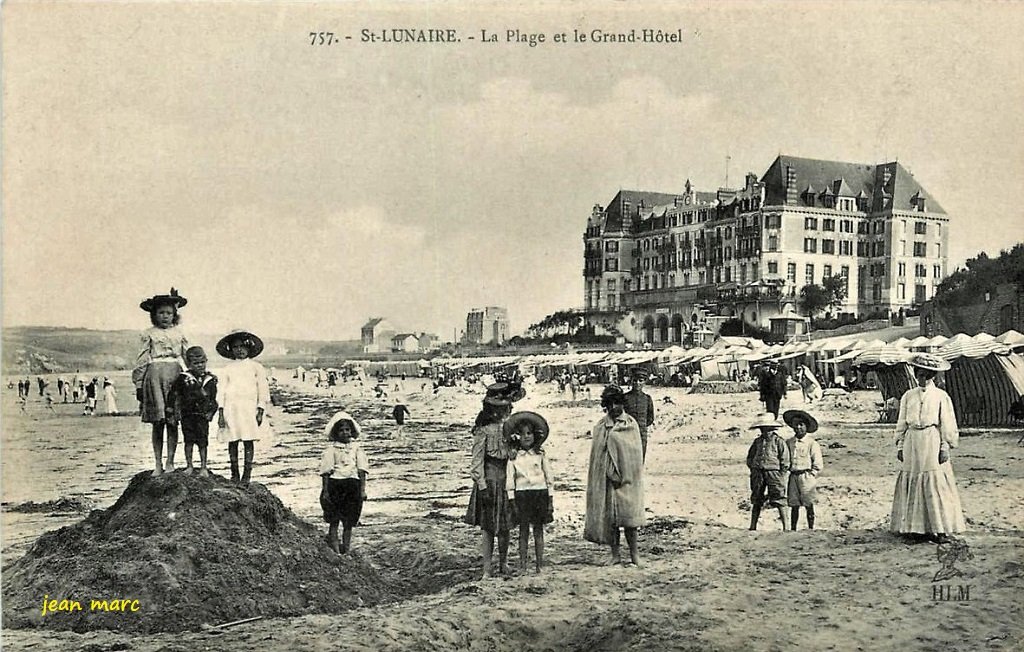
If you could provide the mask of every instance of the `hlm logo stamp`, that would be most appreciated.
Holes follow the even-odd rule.
[[[952,583],[948,581],[963,576],[963,572],[955,566],[958,561],[967,561],[974,558],[966,541],[954,537],[951,537],[939,544],[937,550],[937,557],[942,566],[935,574],[932,581],[932,601],[970,601],[970,592],[971,586],[968,584]]]

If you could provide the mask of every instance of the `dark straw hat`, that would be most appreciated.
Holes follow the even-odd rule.
[[[505,421],[502,426],[504,435],[507,441],[516,447],[520,446],[518,435],[521,424],[525,423],[529,424],[534,434],[535,439],[534,446],[540,446],[547,438],[549,434],[549,426],[545,419],[540,415],[534,412],[528,411],[522,411],[511,414]]]
[[[235,341],[239,339],[243,340],[248,350],[248,358],[256,358],[264,350],[264,345],[261,339],[250,332],[243,330],[235,330],[224,336],[217,344],[216,347],[217,352],[223,357],[233,359],[231,351],[231,344]]]
[[[524,398],[526,393],[521,384],[515,383],[498,382],[488,386],[486,395],[483,401],[484,403],[497,406],[508,406]]]
[[[601,395],[601,405],[604,406],[608,405],[612,401],[620,403],[625,403],[625,394],[621,387],[614,385],[610,385],[605,387]]]
[[[151,312],[160,305],[173,305],[177,308],[181,308],[187,304],[187,299],[179,295],[177,289],[172,287],[167,295],[155,295],[140,302],[140,308],[147,312]]]
[[[807,427],[807,433],[811,433],[816,432],[818,428],[818,424],[815,418],[805,411],[797,409],[792,409],[784,412],[782,416],[785,423],[792,428],[796,421],[803,421]]]

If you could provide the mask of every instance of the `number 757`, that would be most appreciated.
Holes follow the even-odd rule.
[[[331,45],[334,40],[334,36],[332,32],[310,32],[309,35],[311,39],[310,46],[321,45]]]

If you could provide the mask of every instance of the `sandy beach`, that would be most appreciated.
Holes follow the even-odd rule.
[[[744,455],[753,435],[745,426],[759,409],[756,394],[688,394],[682,389],[649,388],[658,409],[646,466],[648,525],[640,533],[641,568],[605,566],[607,550],[581,540],[590,426],[601,416],[596,399],[572,402],[552,384],[527,384],[528,396],[515,407],[542,412],[553,426],[546,450],[556,473],[555,523],[548,527],[546,572],[480,581],[477,530],[460,523],[468,498],[469,429],[484,389],[444,388],[436,395],[409,379],[400,395],[413,414],[402,438],[395,438],[389,402],[373,399],[370,391],[350,384],[329,390],[298,382],[282,369],[271,414],[275,438],[257,448],[255,478],[301,518],[321,529],[316,469],[325,421],[342,406],[360,419],[372,468],[362,522],[355,532],[353,557],[386,576],[403,578],[400,591],[387,602],[332,615],[268,618],[227,629],[140,635],[111,631],[76,633],[34,629],[4,630],[4,644],[13,650],[359,649],[574,650],[657,649],[708,650],[809,648],[826,650],[925,649],[1019,649],[1024,637],[1020,600],[1024,579],[1021,533],[1024,519],[1024,453],[1015,430],[965,431],[953,458],[969,529],[965,536],[974,558],[956,563],[962,575],[946,583],[931,582],[940,565],[935,544],[911,544],[886,532],[896,466],[889,425],[875,424],[877,392],[831,393],[810,409],[822,425],[816,436],[825,453],[816,531],[781,532],[778,522],[765,514],[758,532],[748,532],[749,504]],[[130,478],[150,465],[150,443],[136,417],[81,416],[81,405],[56,405],[50,414],[36,398],[22,414],[13,389],[4,393],[4,567],[25,553],[41,533],[82,520],[88,508],[107,508],[121,495]],[[226,476],[227,452],[211,442],[212,471]],[[793,392],[782,407],[803,407]],[[952,585],[951,599],[936,586]]]

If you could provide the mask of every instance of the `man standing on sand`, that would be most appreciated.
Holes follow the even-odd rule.
[[[625,412],[634,418],[639,427],[642,446],[642,457],[645,462],[648,437],[648,428],[654,423],[654,406],[652,397],[643,391],[644,381],[640,375],[636,375],[633,380],[631,391],[625,393]]]
[[[781,401],[786,394],[787,378],[785,370],[780,368],[776,360],[768,360],[760,376],[758,386],[761,402],[765,403],[765,411],[774,415],[777,420]]]

